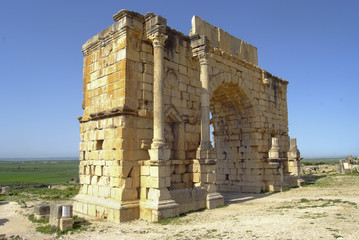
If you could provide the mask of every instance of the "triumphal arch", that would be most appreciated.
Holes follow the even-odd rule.
[[[208,23],[195,15],[192,19],[192,28],[188,36],[168,27],[165,18],[151,13],[144,15],[122,9],[113,16],[115,23],[86,42],[82,49],[84,55],[83,76],[83,116],[79,117],[81,134],[79,175],[81,187],[79,194],[75,198],[74,211],[80,213],[117,222],[140,218],[150,221],[156,221],[182,213],[203,208],[215,208],[225,203],[220,192],[227,191],[247,192],[278,191],[298,185],[299,152],[295,140],[288,137],[287,88],[288,82],[271,74],[258,66],[257,48]]]

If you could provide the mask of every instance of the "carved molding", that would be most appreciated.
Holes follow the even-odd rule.
[[[201,65],[208,65],[209,63],[209,54],[205,52],[200,52],[198,55],[199,61]]]
[[[149,38],[152,42],[153,43],[153,47],[164,47],[166,39],[168,38],[168,36],[162,33],[158,32],[155,33],[150,35]]]

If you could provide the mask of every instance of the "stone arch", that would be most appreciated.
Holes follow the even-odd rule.
[[[215,90],[217,90],[222,84],[227,83],[231,83],[236,85],[240,87],[240,91],[244,93],[249,102],[252,102],[254,98],[250,92],[249,86],[247,84],[242,78],[237,75],[225,72],[221,72],[217,74],[212,76],[209,82],[209,94],[210,98],[211,98]]]
[[[210,90],[210,110],[212,114],[212,119],[214,131],[214,139],[218,162],[217,165],[216,183],[220,191],[242,191],[242,187],[245,183],[247,175],[251,175],[251,170],[247,172],[247,168],[255,159],[251,159],[253,150],[251,146],[255,145],[253,138],[254,130],[252,126],[255,121],[254,108],[250,95],[245,92],[245,86],[243,89],[243,81],[231,79],[229,80],[223,79],[227,74],[222,74],[213,79],[209,86],[216,87]]]

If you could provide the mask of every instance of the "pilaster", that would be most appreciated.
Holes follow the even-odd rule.
[[[273,168],[276,169],[279,174],[279,181],[274,182],[272,186],[271,191],[282,191],[288,189],[288,185],[285,181],[285,176],[284,161],[287,161],[287,158],[280,158],[280,150],[278,138],[274,137],[273,136],[271,140],[272,144],[271,148],[268,153],[268,158],[267,160],[269,164],[269,168]]]
[[[304,181],[304,180],[299,177],[301,169],[300,164],[301,157],[300,156],[300,152],[297,146],[297,142],[296,138],[291,138],[290,141],[290,146],[289,150],[287,154],[288,160],[288,169],[290,176],[294,176],[295,181],[293,180],[292,182],[296,182],[291,184],[292,185],[300,186]]]

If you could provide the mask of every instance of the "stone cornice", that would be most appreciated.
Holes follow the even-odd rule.
[[[111,32],[108,34],[100,36],[100,34],[99,34],[92,38],[83,45],[82,50],[83,55],[85,56],[89,55],[92,51],[95,51],[102,47],[104,47],[107,45],[112,43],[112,41],[122,37],[126,34],[126,27],[118,31]]]
[[[113,15],[113,20],[117,22],[121,20],[122,18],[127,17],[131,17],[132,19],[136,19],[138,21],[143,22],[145,21],[145,17],[143,15],[136,12],[125,10],[127,9],[123,9]]]
[[[109,110],[93,113],[88,116],[78,117],[78,119],[81,123],[84,122],[106,118],[121,115],[137,115],[138,113],[137,111],[130,109],[129,109],[122,107],[117,107],[119,108],[114,108]]]
[[[152,13],[148,13],[144,16],[145,20],[145,32],[147,36],[147,38],[149,38],[154,34],[158,33],[165,34],[166,32],[166,28],[167,20],[161,16],[160,15],[156,15]]]
[[[97,50],[101,47],[103,47],[110,43],[114,40],[119,38],[125,35],[127,30],[141,26],[141,29],[145,20],[144,16],[138,13],[125,10],[121,10],[112,17],[117,22],[112,25],[87,41],[82,47],[82,51],[85,57],[92,51]]]

